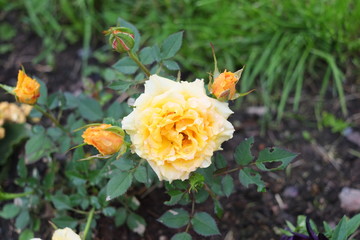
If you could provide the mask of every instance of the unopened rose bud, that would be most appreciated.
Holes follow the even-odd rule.
[[[218,99],[223,101],[232,100],[236,98],[236,85],[240,78],[241,77],[242,69],[234,73],[225,71],[217,76],[214,80],[209,86],[210,92]]]
[[[32,105],[36,103],[37,100],[40,96],[40,85],[36,80],[29,77],[21,70],[19,70],[18,76],[18,80],[16,88],[14,90],[16,97],[19,102]]]
[[[105,130],[111,127],[114,128],[112,125],[108,124],[100,124],[99,126],[91,127],[87,128],[82,135],[83,138],[85,143],[93,146],[103,155],[111,155],[115,153],[120,152],[119,151],[124,143],[124,136],[120,134],[120,130],[118,135],[116,132]]]
[[[118,52],[121,53],[130,51],[134,46],[135,42],[134,32],[130,29],[125,27],[112,27],[108,30],[104,31],[104,35],[109,35],[109,42],[113,49]]]

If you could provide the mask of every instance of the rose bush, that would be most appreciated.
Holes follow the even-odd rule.
[[[226,103],[221,102],[206,95],[203,80],[198,79],[193,82],[176,82],[153,74],[145,84],[145,92],[139,96],[134,105],[135,109],[128,116],[123,119],[122,124],[123,129],[130,135],[132,143],[132,150],[136,152],[139,156],[147,160],[156,173],[160,180],[172,181],[178,179],[184,180],[189,178],[189,174],[199,168],[204,168],[210,165],[213,152],[221,149],[221,144],[233,136],[234,129],[231,123],[227,119],[232,112]]]
[[[27,104],[35,104],[37,100],[40,96],[40,84],[34,79],[33,79],[26,75],[24,71],[20,70],[19,69],[18,78],[18,79],[16,87],[14,90],[14,92],[19,102]]]

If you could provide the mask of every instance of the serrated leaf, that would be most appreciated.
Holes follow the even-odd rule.
[[[146,183],[148,182],[148,178],[147,169],[145,166],[141,165],[137,167],[135,171],[134,176],[136,180],[142,183]]]
[[[157,220],[162,223],[168,227],[173,228],[179,228],[185,226],[189,221],[190,217],[188,212],[181,208],[179,209],[171,209],[166,212],[158,219]]]
[[[266,171],[282,170],[286,168],[286,167],[298,154],[290,152],[284,149],[278,148],[272,148],[270,149],[268,148],[261,151],[260,152],[257,160],[256,161],[256,166],[260,169]],[[266,163],[282,163],[278,166],[273,168],[268,168],[263,164]]]
[[[180,68],[177,62],[176,62],[172,60],[167,60],[163,61],[164,66],[168,69],[171,70],[176,71],[174,70],[179,70]]]
[[[133,176],[132,173],[128,172],[120,172],[117,174],[112,176],[110,180],[107,185],[107,198],[108,200],[113,199],[125,193],[127,190],[131,185]]]
[[[226,167],[227,166],[227,162],[223,155],[220,153],[216,153],[215,158],[215,164],[217,169],[221,169]]]
[[[25,146],[25,157],[26,155],[25,162],[28,164],[33,163],[37,161],[41,158],[48,155],[56,150],[55,148],[54,150],[54,145],[50,138],[45,135],[45,133],[40,133],[42,134],[37,134],[32,136],[26,143]]]
[[[125,171],[132,169],[134,167],[134,163],[133,162],[130,158],[127,158],[124,156],[122,157],[118,160],[115,161],[111,164],[115,165],[118,169]]]
[[[114,81],[108,86],[109,88],[114,90],[117,91],[125,92],[127,90],[134,84],[134,82],[121,80],[116,80],[118,81]]]
[[[103,113],[100,105],[99,102],[94,99],[84,95],[82,95],[78,97],[78,103],[79,111],[82,117],[90,121],[94,121],[101,120],[103,116]]]
[[[56,195],[51,196],[51,200],[57,210],[64,210],[71,209],[72,207],[71,202],[68,196],[62,193],[58,192]]]
[[[171,239],[172,240],[192,240],[192,239],[191,235],[185,232],[181,232],[183,233],[178,233],[174,235]]]
[[[20,211],[20,207],[15,205],[11,203],[7,204],[6,204],[0,212],[0,217],[4,218],[5,219],[9,219],[13,218],[18,215],[18,214]]]
[[[162,59],[167,59],[173,57],[178,51],[181,47],[182,43],[183,33],[182,31],[170,35],[169,37],[165,39],[161,47],[161,55]]]
[[[144,219],[140,216],[134,213],[130,213],[127,219],[127,226],[134,232],[138,233],[139,235],[143,235],[146,229],[146,223]]]
[[[127,216],[127,213],[125,208],[121,208],[117,210],[115,216],[115,226],[118,227],[124,224]]]
[[[138,69],[138,65],[129,57],[125,57],[123,58],[122,58],[113,65],[112,67],[120,72],[124,73],[125,74],[134,74]]]
[[[219,219],[221,219],[224,213],[223,207],[222,206],[219,200],[215,199],[214,200],[214,212]]]
[[[254,157],[251,152],[251,148],[254,142],[254,138],[253,137],[249,137],[251,138],[246,139],[239,144],[236,148],[235,153],[235,159],[238,164],[244,166],[244,165],[248,165],[254,158]]]
[[[219,230],[215,221],[212,217],[212,216],[205,212],[197,212],[199,213],[195,213],[195,214],[191,220],[192,225],[195,232],[201,235],[205,236],[209,236],[216,235],[220,234]]]
[[[229,175],[225,175],[222,179],[222,188],[224,193],[228,198],[231,195],[234,190],[234,183],[233,178]]]
[[[360,213],[354,216],[350,219],[347,222],[347,236],[350,236],[352,234],[359,228],[360,224]]]
[[[181,200],[185,193],[179,190],[172,190],[167,193],[171,196],[171,197],[169,201],[165,201],[164,204],[170,206],[172,206],[176,204]]]
[[[155,61],[156,57],[155,55],[152,47],[145,47],[140,51],[139,56],[141,62],[146,65],[148,64],[152,64]]]
[[[239,179],[242,184],[246,187],[247,187],[251,184],[253,184],[257,185],[257,191],[260,192],[265,192],[265,183],[263,182],[259,173],[249,168],[245,168],[239,171]]]
[[[337,225],[333,232],[331,239],[334,240],[346,240],[347,238],[347,220],[345,215]]]
[[[28,211],[27,210],[23,210],[16,218],[15,224],[16,228],[20,229],[24,229],[28,224],[30,220],[30,216]]]

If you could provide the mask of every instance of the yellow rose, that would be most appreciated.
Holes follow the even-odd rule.
[[[145,91],[135,102],[133,112],[123,119],[122,124],[123,129],[130,135],[132,143],[132,149],[141,157],[147,160],[158,176],[160,180],[172,181],[178,179],[184,180],[188,178],[190,173],[194,171],[198,168],[207,168],[211,163],[211,158],[214,151],[221,149],[221,143],[233,137],[234,128],[227,118],[232,113],[227,104],[206,96],[203,80],[198,79],[193,82],[176,82],[153,74],[145,84]]]
[[[95,147],[102,155],[110,155],[115,153],[119,151],[124,141],[123,137],[111,132],[104,129],[106,129],[113,126],[109,124],[100,124],[102,125],[87,128],[82,135],[84,142]]]
[[[229,72],[225,71],[215,78],[213,83],[209,86],[210,88],[210,92],[214,95],[215,95],[217,99],[222,100],[232,100],[235,98],[236,94],[236,85],[241,75],[242,70],[240,70],[234,73],[230,72]]]
[[[18,76],[18,80],[16,88],[15,87],[14,92],[19,102],[29,104],[35,104],[40,95],[40,85],[36,80],[29,77],[21,70],[19,70]]]
[[[66,227],[67,228],[61,229],[57,229],[54,233],[52,237],[52,240],[81,240],[80,236],[77,234],[71,229]]]

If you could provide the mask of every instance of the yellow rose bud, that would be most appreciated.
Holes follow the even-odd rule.
[[[123,136],[121,136],[113,132],[105,130],[106,129],[110,127],[112,127],[112,125],[108,124],[100,124],[102,125],[87,128],[82,135],[84,142],[95,147],[102,155],[111,155],[119,151],[124,142],[124,140]]]
[[[71,229],[66,227],[67,228],[61,229],[57,229],[54,233],[52,237],[52,240],[81,240],[80,236],[77,234]]]
[[[222,100],[232,100],[236,98],[236,85],[241,75],[242,70],[240,70],[234,73],[230,72],[229,72],[225,71],[215,78],[213,83],[209,86],[211,93],[216,96],[217,99]]]
[[[40,85],[36,80],[29,77],[21,70],[19,70],[18,76],[18,80],[16,88],[15,87],[14,92],[19,102],[27,104],[35,104],[40,95]]]
[[[209,97],[206,94],[203,80],[198,79],[193,82],[177,82],[155,75],[151,75],[149,80],[145,82],[145,92],[138,97],[134,104],[135,108],[129,115],[122,119],[122,127],[130,136],[132,144],[132,150],[138,154],[141,158],[146,159],[157,175],[160,180],[164,180],[171,181],[179,179],[184,180],[189,178],[190,173],[194,171],[198,168],[207,168],[211,163],[211,159],[214,151],[221,149],[221,144],[233,136],[234,129],[231,123],[227,119],[232,112],[228,106],[228,104]]]

